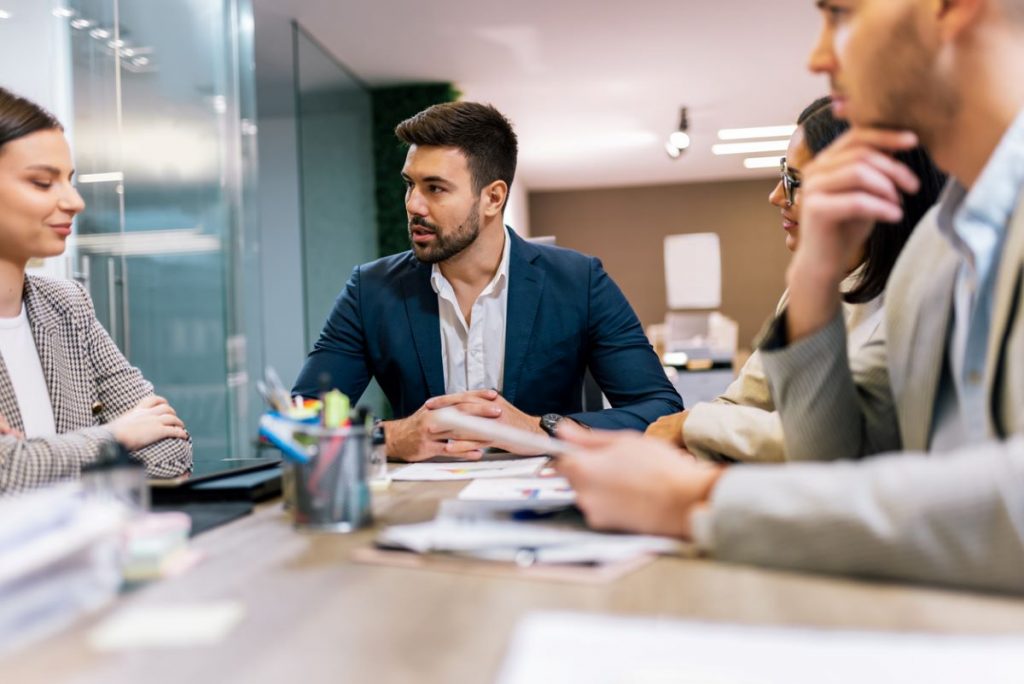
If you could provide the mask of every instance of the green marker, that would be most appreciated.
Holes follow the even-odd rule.
[[[335,429],[340,427],[348,421],[350,410],[350,401],[348,397],[337,389],[333,389],[323,395],[323,426],[329,429]]]

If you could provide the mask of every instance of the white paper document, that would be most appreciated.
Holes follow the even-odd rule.
[[[623,561],[644,555],[676,552],[682,544],[672,539],[634,535],[603,534],[583,529],[509,520],[457,517],[440,517],[432,522],[387,527],[377,535],[378,545],[423,553],[436,552],[456,554],[491,560],[523,562],[524,554],[528,559],[525,564],[544,563],[578,563],[597,564]]]
[[[989,684],[1020,683],[1024,672],[1024,636],[946,636],[930,634],[864,632],[734,626],[717,624],[560,613],[534,613],[523,620],[515,631],[498,684],[531,684],[537,682],[604,684],[697,684],[905,684],[912,682],[939,684],[982,682]]]
[[[123,609],[105,620],[89,633],[89,642],[93,649],[104,652],[111,651],[157,648],[184,648],[202,646],[212,646],[222,641],[244,617],[245,606],[232,600],[206,603],[185,603],[157,606],[141,606]]]
[[[668,309],[718,309],[721,304],[721,258],[719,236],[714,233],[697,233],[666,236],[664,240],[664,260]]]
[[[473,462],[417,463],[395,470],[391,475],[392,481],[448,481],[471,480],[481,478],[522,478],[535,476],[548,461],[548,457],[533,457],[521,459]]]
[[[460,492],[458,498],[465,501],[492,502],[507,502],[529,504],[535,503],[571,505],[575,500],[575,493],[566,479],[558,477],[548,478],[505,478],[473,481]]]

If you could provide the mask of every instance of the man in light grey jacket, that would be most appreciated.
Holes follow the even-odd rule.
[[[765,365],[782,418],[788,453],[796,459],[845,462],[721,468],[683,462],[676,451],[640,438],[569,432],[564,436],[591,449],[560,460],[560,468],[576,486],[580,505],[593,525],[691,537],[716,557],[780,567],[884,577],[1008,591],[1024,590],[1024,246],[1024,0],[818,0],[825,24],[810,67],[830,77],[837,116],[848,118],[854,128],[804,170],[802,241],[787,275],[791,302],[763,348]],[[938,206],[923,220],[906,247],[887,288],[885,329],[876,342],[848,363],[838,287],[844,268],[877,223],[899,217],[898,189],[913,191],[918,180],[890,155],[921,140],[938,164],[954,176]],[[889,454],[861,461],[848,460],[883,452]]]

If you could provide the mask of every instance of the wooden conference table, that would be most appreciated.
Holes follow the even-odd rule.
[[[372,529],[352,535],[312,535],[295,532],[279,501],[261,506],[253,515],[198,537],[193,544],[207,555],[202,563],[181,577],[154,584],[120,597],[112,606],[54,638],[40,642],[0,663],[1,682],[187,684],[210,682],[350,682],[483,683],[495,680],[516,621],[532,610],[564,610],[657,616],[748,624],[989,633],[1024,630],[1024,603],[1022,599],[778,572],[697,559],[663,558],[607,585],[586,585],[352,563],[351,552],[371,543]],[[245,604],[245,618],[219,645],[194,649],[134,651],[111,655],[91,651],[86,637],[90,628],[118,608],[227,600]],[[375,510],[379,523],[409,523],[432,519],[439,500],[455,496],[464,483],[394,483],[388,492],[376,495]]]

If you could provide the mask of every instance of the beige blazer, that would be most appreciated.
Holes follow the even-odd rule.
[[[72,281],[29,276],[25,284],[24,303],[53,407],[57,436],[44,438],[20,439],[13,436],[0,436],[0,493],[22,490],[77,476],[82,466],[95,460],[103,444],[113,441],[112,434],[103,425],[128,411],[154,390],[137,368],[131,366],[96,319],[90,297],[80,285]],[[174,477],[188,472],[192,465],[192,446],[190,441],[172,439],[159,442],[135,453],[153,477]],[[0,412],[14,429],[23,430],[23,421],[6,366],[0,357]]]
[[[780,462],[786,459],[782,422],[775,407],[764,371],[760,351],[755,350],[726,391],[713,401],[696,404],[689,410],[684,430],[686,446],[695,455],[705,460],[733,460],[749,462]],[[846,343],[850,353],[855,354],[876,336],[881,324],[883,313],[883,296],[863,304],[843,304],[844,319],[848,330]],[[852,289],[858,281],[859,273],[855,272],[843,284],[844,292]],[[776,309],[776,316],[784,310],[788,297],[784,292]]]
[[[762,356],[782,420],[788,457],[839,462],[794,464],[773,468],[734,468],[719,480],[713,495],[707,541],[722,558],[800,569],[890,577],[1024,593],[1024,325],[1022,268],[1024,264],[1024,196],[1011,221],[999,262],[985,382],[990,402],[987,426],[992,440],[944,454],[928,454],[938,382],[948,339],[957,256],[938,229],[934,209],[919,225],[899,259],[887,289],[884,329],[855,358],[847,360],[842,319],[838,318],[816,335]],[[864,454],[901,448],[911,452],[853,461]]]

